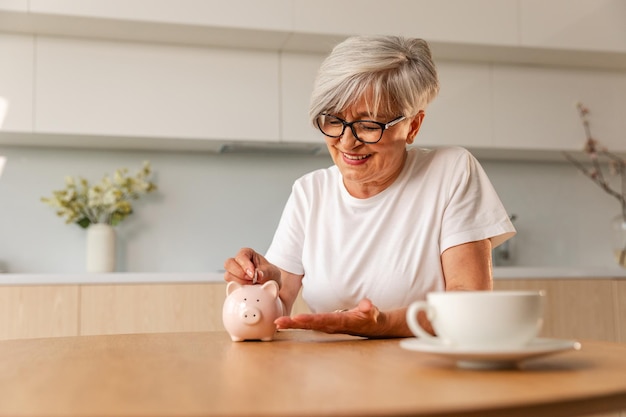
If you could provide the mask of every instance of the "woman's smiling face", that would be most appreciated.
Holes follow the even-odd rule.
[[[350,128],[346,127],[343,134],[340,138],[325,137],[326,142],[330,155],[342,174],[344,184],[349,193],[356,198],[366,198],[376,195],[392,184],[402,171],[406,157],[406,145],[412,143],[418,131],[425,113],[421,111],[412,118],[408,118],[385,130],[380,141],[374,144],[366,144],[359,141],[355,138]],[[365,99],[361,99],[347,110],[336,116],[349,122],[357,120],[374,120],[386,123],[402,115],[379,115],[375,118],[371,116]]]

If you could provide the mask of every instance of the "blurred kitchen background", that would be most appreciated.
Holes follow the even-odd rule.
[[[134,172],[145,159],[151,161],[159,191],[139,199],[133,214],[117,227],[119,272],[211,272],[221,269],[225,259],[244,245],[263,251],[268,247],[293,181],[306,172],[331,165],[320,134],[307,123],[308,97],[316,69],[333,44],[352,34],[382,33],[422,37],[430,42],[440,71],[441,94],[429,108],[417,146],[459,145],[469,148],[478,157],[515,222],[519,234],[510,241],[507,265],[523,266],[614,267],[609,221],[619,213],[619,204],[566,162],[561,151],[572,151],[583,160],[584,133],[575,105],[579,100],[589,107],[592,133],[612,151],[626,153],[626,2],[621,0],[427,0],[356,1],[352,0],[122,1],[0,0],[0,96],[8,105],[0,131],[0,154],[8,158],[0,182],[0,270],[16,273],[85,272],[85,229],[65,223],[39,199],[63,187],[65,175],[81,176],[95,181],[123,166]]]

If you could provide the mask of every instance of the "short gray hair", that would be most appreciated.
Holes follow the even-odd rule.
[[[392,36],[358,36],[349,38],[336,46],[322,64],[316,77],[310,104],[309,116],[312,124],[321,112],[339,113],[371,92],[368,103],[373,116],[380,113],[389,116],[402,115],[410,117],[422,110],[435,98],[439,91],[439,84],[436,68],[427,42],[421,39]]]

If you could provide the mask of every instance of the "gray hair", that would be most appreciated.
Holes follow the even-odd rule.
[[[439,85],[436,68],[427,42],[421,39],[392,36],[358,36],[349,38],[336,46],[322,64],[317,75],[311,98],[309,116],[312,124],[321,112],[340,113],[354,103],[367,95],[369,108],[372,115],[383,114],[388,116],[401,115],[410,117],[422,110],[435,98],[439,91]]]

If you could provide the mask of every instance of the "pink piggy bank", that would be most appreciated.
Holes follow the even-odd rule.
[[[224,302],[222,315],[224,327],[230,335],[232,340],[236,342],[247,340],[254,340],[271,341],[276,331],[274,320],[283,315],[282,304],[278,296],[280,286],[274,281],[269,281],[262,285],[241,285],[235,282],[230,282],[227,286],[227,297]]]

